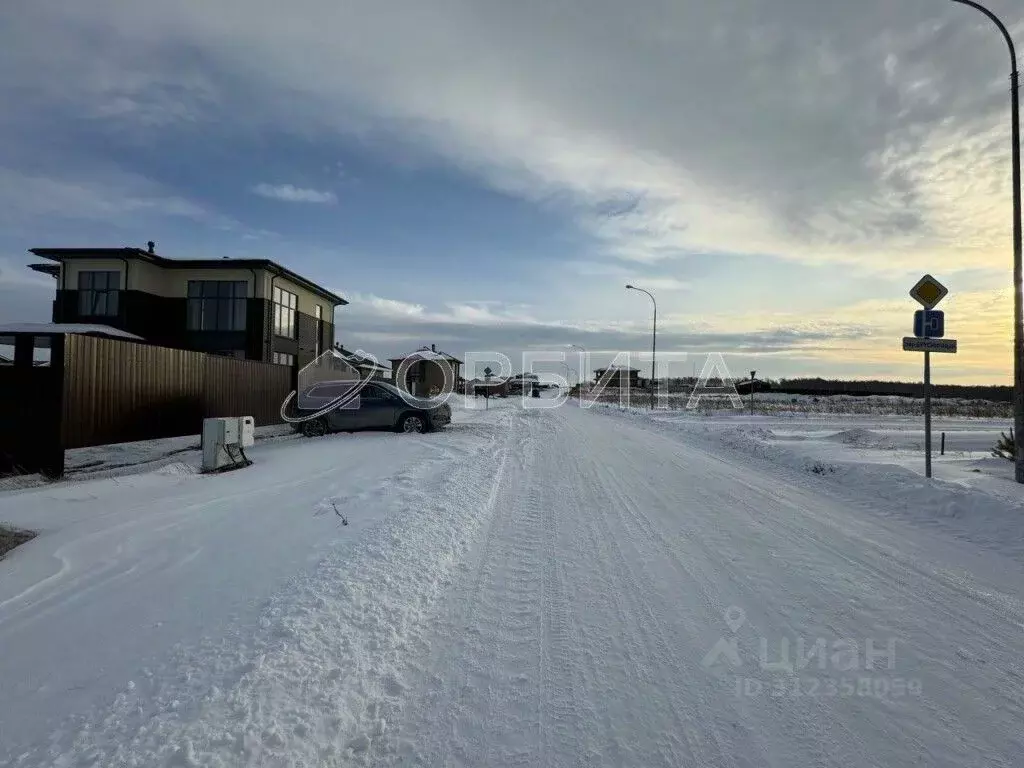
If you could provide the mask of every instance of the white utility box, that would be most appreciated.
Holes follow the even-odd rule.
[[[241,455],[239,443],[240,439],[239,428],[240,423],[237,417],[230,418],[208,418],[203,420],[202,443],[203,462],[202,467],[203,472],[216,471],[232,467],[242,466],[244,461]]]
[[[255,438],[255,424],[254,417],[250,416],[238,417],[239,442],[242,448],[248,448],[254,446]]]

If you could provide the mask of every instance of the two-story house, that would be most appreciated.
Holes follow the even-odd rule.
[[[53,307],[53,322],[102,324],[133,333],[154,344],[301,367],[334,345],[334,309],[348,303],[341,297],[273,261],[262,259],[172,259],[157,255],[153,241],[147,248],[32,248],[31,253],[56,263],[29,265],[31,269],[54,276],[58,285]]]

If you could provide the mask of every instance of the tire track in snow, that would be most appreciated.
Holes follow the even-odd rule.
[[[1006,687],[990,674],[999,670],[1012,677],[1018,663],[1006,642],[1007,621],[1016,622],[1015,612],[1001,616],[990,600],[977,600],[969,591],[936,576],[895,547],[877,541],[880,526],[857,515],[857,505],[806,489],[808,478],[770,477],[698,451],[681,440],[658,439],[665,451],[648,444],[649,457],[697,480],[694,490],[716,517],[683,515],[671,519],[684,522],[685,533],[666,538],[673,544],[694,542],[706,552],[705,564],[724,574],[722,597],[744,595],[733,604],[746,605],[749,618],[759,613],[768,619],[767,638],[815,637],[823,621],[827,636],[861,638],[867,635],[916,633],[909,668],[903,660],[899,672],[925,674],[925,695],[913,701],[854,697],[772,700],[756,716],[761,733],[776,734],[768,743],[771,757],[829,764],[877,764],[880,746],[947,743],[948,754],[931,754],[934,764],[1005,764],[1004,756],[1012,748],[1004,735],[1022,704],[1019,694],[1003,700],[1007,713],[982,704],[992,692]],[[942,637],[973,627],[970,639],[958,640],[967,647],[988,646],[990,665],[976,665],[966,680],[967,695],[951,695],[958,687],[956,668],[964,666]],[[661,482],[667,504],[680,501],[680,488]],[[980,603],[989,620],[979,623],[974,603]],[[903,610],[893,610],[889,595],[899,595]],[[638,465],[644,457],[631,452],[628,457]],[[641,431],[624,424],[626,433]]]
[[[475,724],[488,720],[495,705],[511,704],[520,719],[532,709],[530,720],[537,724],[537,676],[540,661],[536,652],[541,624],[539,616],[532,614],[529,596],[540,576],[532,552],[540,548],[541,536],[535,529],[538,518],[518,520],[511,503],[534,443],[532,424],[520,410],[511,410],[502,452],[501,471],[493,477],[490,496],[491,513],[473,565],[448,598],[448,606],[434,626],[432,651],[418,673],[422,679],[420,697],[404,723],[396,757],[421,765],[474,764],[472,755],[487,755],[484,765],[496,760],[506,764],[531,764],[535,755],[528,751],[494,757],[495,744],[487,742]],[[500,666],[519,669],[506,698],[498,703],[486,694],[500,682]],[[521,673],[523,668],[536,670],[532,676]],[[513,712],[503,712],[503,717],[512,718]],[[514,564],[511,571],[504,569],[507,563]]]
[[[435,650],[420,672],[424,679],[422,698],[410,711],[402,732],[411,734],[401,754],[417,765],[502,765],[547,766],[588,765],[579,746],[580,723],[575,686],[579,669],[572,655],[578,641],[566,599],[565,576],[559,562],[560,536],[552,488],[533,481],[547,454],[538,453],[553,428],[546,414],[520,410],[515,419],[517,432],[510,440],[511,454],[495,514],[479,548],[478,560],[450,598],[450,610],[435,632]]]
[[[685,750],[688,762],[698,765],[733,765],[723,749],[714,719],[698,713],[695,717],[683,717],[678,705],[679,689],[674,683],[683,659],[678,655],[673,654],[666,639],[666,632],[648,595],[658,592],[658,584],[645,574],[643,587],[635,569],[631,567],[620,542],[629,538],[616,535],[616,530],[625,532],[629,530],[622,512],[623,507],[635,503],[620,492],[609,479],[610,473],[595,468],[597,483],[607,494],[606,502],[598,507],[599,513],[594,518],[602,535],[613,545],[608,549],[616,562],[620,575],[620,584],[629,590],[637,619],[636,623],[647,651],[648,660],[655,667],[656,689],[663,692],[665,705],[675,726],[675,734],[666,735],[671,749],[672,765],[684,764],[677,752],[681,746]],[[711,729],[714,745],[710,750],[700,737],[699,729]],[[622,523],[613,530],[608,509],[614,509]],[[642,568],[643,557],[630,541],[635,557],[631,558]],[[678,744],[680,736],[686,744]]]
[[[536,483],[530,483],[528,495],[528,505],[539,509],[542,517],[544,548],[543,580],[544,622],[541,650],[544,666],[542,673],[542,766],[585,765],[580,742],[581,725],[578,710],[574,678],[577,673],[572,651],[579,648],[579,640],[565,596],[565,575],[559,559],[559,532],[554,503],[546,503],[539,497],[542,491],[550,494],[554,489],[541,487]]]

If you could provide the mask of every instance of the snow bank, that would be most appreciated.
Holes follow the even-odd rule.
[[[405,692],[401,660],[422,638],[424,621],[437,597],[444,591],[462,554],[496,506],[495,494],[510,448],[507,411],[482,421],[452,425],[452,438],[435,444],[427,460],[410,465],[382,484],[354,495],[339,492],[321,497],[316,513],[334,519],[335,511],[360,510],[360,516],[379,520],[350,543],[327,555],[313,571],[298,577],[269,600],[252,637],[229,635],[180,652],[172,662],[125,683],[112,708],[97,719],[87,718],[66,724],[53,735],[49,744],[15,757],[14,766],[222,766],[243,764],[289,766],[334,765],[365,760],[369,746],[386,732],[396,702]],[[389,436],[393,442],[409,442],[404,436]]]
[[[884,433],[856,425],[841,430],[827,429],[801,435],[802,440],[780,439],[768,425],[770,421],[759,423],[756,416],[745,423],[736,418],[717,418],[688,413],[634,410],[626,411],[610,406],[604,406],[610,414],[649,422],[668,434],[685,434],[687,440],[700,440],[708,449],[769,463],[795,483],[804,483],[809,476],[816,476],[832,491],[861,506],[876,516],[898,518],[978,544],[1024,562],[1024,492],[1009,480],[1008,461],[977,458],[945,468],[938,463],[938,431],[934,434],[936,473],[947,477],[924,478],[919,433],[913,433],[900,445]],[[977,433],[968,429],[972,445],[977,442]],[[880,423],[876,414],[870,422],[873,426]],[[855,452],[835,450],[841,446]]]
[[[66,465],[65,476],[61,482],[76,482],[91,479],[120,476],[167,467],[177,467],[169,472],[194,474],[201,467],[200,435],[183,436],[89,447],[67,450],[65,456]],[[0,492],[5,491],[55,485],[49,480],[37,474],[0,476]],[[255,438],[259,442],[275,441],[298,438],[297,433],[288,425],[270,425],[256,428]]]

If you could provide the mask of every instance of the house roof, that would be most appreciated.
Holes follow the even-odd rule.
[[[379,362],[357,352],[348,351],[340,344],[334,349],[351,364],[359,368],[369,369],[389,372],[389,368]]]
[[[58,264],[29,264],[28,267],[33,270],[41,273],[48,274],[56,278],[59,277],[60,272],[60,268]]]
[[[29,251],[37,256],[59,262],[70,260],[102,257],[123,259],[128,258],[140,259],[164,268],[175,269],[213,269],[226,267],[264,269],[285,277],[307,289],[331,301],[336,305],[348,305],[345,299],[302,276],[273,261],[265,259],[170,259],[140,248],[122,247],[120,248],[33,248]],[[32,269],[53,274],[51,265],[28,265]]]
[[[71,324],[49,323],[15,323],[0,325],[0,335],[20,333],[49,334],[73,334],[106,336],[141,341],[145,341],[142,337],[113,327],[99,324]]]
[[[427,347],[423,347],[405,355],[394,358],[390,358],[390,362],[402,361],[411,358],[426,360],[446,360],[461,364],[464,362],[450,354],[441,351],[433,350]]]

